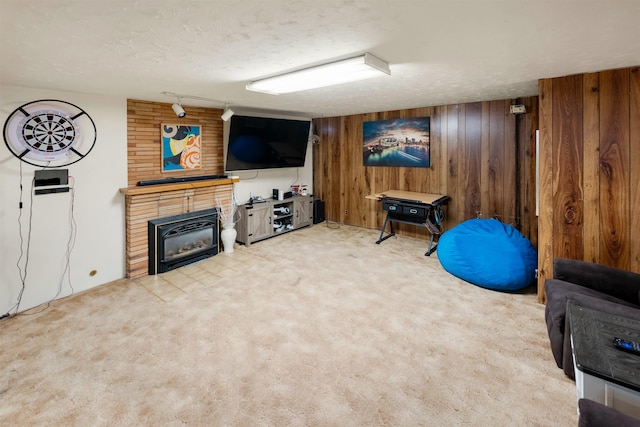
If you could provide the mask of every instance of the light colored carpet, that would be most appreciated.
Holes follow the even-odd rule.
[[[0,425],[55,425],[100,426],[128,425],[337,426],[568,426],[577,424],[575,386],[555,365],[549,348],[543,310],[533,293],[501,293],[472,286],[444,272],[435,255],[425,258],[426,241],[397,237],[376,245],[377,231],[345,226],[333,229],[322,224],[263,241],[179,270],[134,281],[120,280],[53,303],[42,313],[3,320],[0,341]]]

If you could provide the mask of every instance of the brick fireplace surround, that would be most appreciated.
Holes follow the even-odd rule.
[[[224,204],[229,203],[233,192],[233,183],[238,182],[237,179],[223,179],[143,186],[132,186],[120,189],[120,193],[125,194],[126,206],[125,220],[126,226],[126,267],[127,277],[132,278],[148,275],[148,232],[147,223],[151,220],[192,212],[209,209],[217,207],[217,200]]]

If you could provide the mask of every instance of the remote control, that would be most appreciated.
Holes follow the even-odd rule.
[[[620,349],[636,354],[640,355],[640,345],[638,342],[621,339],[622,338],[615,337],[613,341],[614,341],[614,346]]]

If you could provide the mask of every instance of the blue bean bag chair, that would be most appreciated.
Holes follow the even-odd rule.
[[[519,290],[530,285],[535,280],[535,271],[537,267],[537,253],[531,242],[516,229],[495,219],[472,219],[463,222],[442,234],[438,242],[437,250],[438,258],[444,269],[459,278],[476,285],[493,290],[510,291]]]

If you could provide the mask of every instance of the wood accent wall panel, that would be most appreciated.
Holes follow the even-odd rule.
[[[128,146],[128,186],[136,185],[138,181],[161,179],[166,178],[218,174],[224,174],[223,145],[223,123],[220,117],[222,110],[209,108],[185,106],[186,116],[181,119],[176,116],[171,107],[172,103],[161,103],[128,99],[127,104],[128,126],[127,130]],[[162,123],[175,124],[192,124],[201,126],[202,143],[202,168],[198,170],[163,173],[161,166],[161,127]]]
[[[531,201],[535,202],[535,174],[521,178],[521,185],[517,186],[516,174],[522,169],[518,162],[525,161],[528,168],[535,168],[535,130],[537,126],[537,96],[515,100],[502,100],[429,107],[346,116],[314,119],[314,130],[321,140],[314,148],[314,195],[325,201],[325,216],[328,221],[376,229],[381,227],[385,216],[379,203],[364,198],[369,194],[382,192],[389,189],[445,194],[451,197],[446,213],[444,228],[448,229],[467,219],[478,217],[495,217],[519,227],[521,221],[515,200],[521,198],[520,193],[530,195],[518,203],[531,217],[526,220],[528,232],[537,232],[535,205],[530,206]],[[430,116],[430,134],[431,168],[364,167],[362,159],[362,122]],[[527,141],[517,145],[516,118],[509,111],[509,105],[526,101],[535,111],[520,116]],[[404,224],[393,227],[398,234],[425,239],[430,237],[425,228]],[[518,151],[520,146],[530,150],[524,154]]]
[[[505,197],[504,178],[502,174],[505,172],[504,167],[505,126],[504,109],[505,107],[503,102],[493,101],[490,104],[489,131],[489,172],[488,176],[489,194],[489,203],[482,215],[488,217],[497,217],[506,223],[510,223],[511,217],[510,212],[504,211],[505,201]],[[516,139],[514,134],[510,140]],[[514,180],[515,176],[509,178]],[[508,195],[508,197],[513,197],[513,195]]]
[[[464,202],[464,217],[475,217],[481,210],[481,193],[480,186],[481,178],[482,128],[481,124],[482,116],[482,103],[466,104],[464,119],[464,135],[460,135],[461,139],[465,140],[465,144],[462,152],[461,165],[461,177],[463,184],[462,194]]]
[[[599,73],[594,73],[583,74],[583,146],[584,150],[583,157],[584,164],[583,183],[583,231],[584,247],[583,260],[596,263],[599,258],[600,236],[599,218],[600,214],[600,158],[599,99]]]
[[[552,137],[556,144],[553,161],[553,209],[554,215],[552,219],[554,240],[553,254],[572,259],[583,259],[582,223],[583,202],[582,187],[583,142],[582,130],[583,122],[581,116],[575,116],[573,112],[582,110],[582,100],[583,88],[582,76],[571,76],[555,80],[553,90],[553,122]]]
[[[629,205],[630,193],[629,180],[630,156],[629,133],[629,69],[602,72],[600,78],[600,165],[601,169],[600,180],[600,197],[602,201],[600,219],[600,262],[616,267],[625,269],[629,268],[629,246],[630,228]]]
[[[516,200],[516,214],[520,221],[520,231],[531,240],[534,247],[538,247],[538,225],[536,213],[536,193],[535,178],[537,169],[536,160],[536,132],[538,128],[538,97],[519,98],[516,103],[524,105],[528,113],[517,115],[515,124],[517,133],[515,150],[519,158],[516,174],[516,194],[521,195]]]
[[[503,171],[502,176],[504,192],[504,204],[502,210],[503,214],[502,221],[508,223],[520,229],[520,219],[517,215],[516,210],[516,200],[522,199],[522,194],[518,193],[516,188],[517,178],[517,168],[522,166],[518,164],[519,156],[515,149],[520,145],[517,142],[518,135],[516,132],[516,115],[510,113],[510,105],[503,103],[504,127],[504,134]]]
[[[629,126],[630,154],[630,164],[629,168],[630,178],[630,228],[631,232],[630,241],[630,262],[629,269],[633,271],[640,271],[640,240],[638,233],[640,230],[640,68],[637,67],[630,70],[630,88],[629,92],[630,96],[630,122]]]
[[[352,179],[342,181],[341,194],[351,194],[355,197],[344,198],[344,218],[352,218],[361,223],[364,219],[363,205],[357,202],[357,198],[366,196],[363,191],[364,179],[364,168],[362,160],[362,155],[358,156],[358,153],[351,150],[344,150],[342,161],[346,169],[352,172]],[[362,139],[362,128],[352,124],[361,121],[361,116],[352,116],[347,118],[342,127],[342,140]]]
[[[544,79],[539,82],[539,162],[539,206],[538,229],[538,300],[542,303],[546,302],[544,290],[544,281],[553,276],[553,191],[553,138],[551,132],[553,128],[553,85],[551,80]]]
[[[342,150],[341,141],[341,121],[337,119],[329,120],[327,136],[327,144],[322,145],[322,140],[320,147],[327,149],[327,161],[322,164],[323,173],[322,178],[325,185],[323,189],[329,198],[340,201],[336,204],[325,204],[325,217],[334,219],[343,218],[342,213],[344,211],[341,199],[341,190],[340,188],[341,180],[334,178],[341,174],[340,154]],[[316,187],[314,181],[314,193]]]
[[[544,280],[552,275],[552,258],[566,257],[594,262],[640,273],[640,237],[637,232],[640,226],[640,173],[637,166],[640,162],[640,95],[639,66],[550,79],[540,80],[539,108],[540,114],[540,168],[542,172],[540,190],[539,247],[539,268],[538,291],[539,301],[544,302]]]
[[[460,194],[460,178],[459,167],[460,169],[458,154],[460,147],[458,128],[459,126],[459,116],[458,112],[460,108],[457,104],[450,106],[446,106],[444,112],[447,116],[447,126],[446,130],[447,140],[447,154],[449,156],[445,159],[448,165],[448,169],[447,182],[451,183],[446,187],[446,195],[450,196],[451,200],[449,201],[445,223],[449,229],[451,226],[447,223],[452,221],[452,215],[463,212]],[[432,157],[431,162],[442,161],[442,159],[433,159]]]
[[[481,150],[481,176],[486,177],[481,183],[480,189],[481,195],[481,206],[484,206],[486,211],[491,202],[490,179],[490,159],[491,155],[490,148],[490,132],[491,102],[482,102],[482,109]]]

